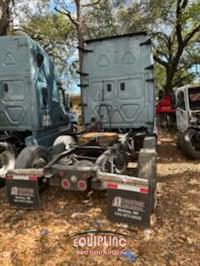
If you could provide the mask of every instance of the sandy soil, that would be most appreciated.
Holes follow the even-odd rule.
[[[152,220],[153,225],[150,230],[146,231],[136,228],[129,230],[121,225],[111,222],[106,219],[106,198],[104,192],[94,193],[90,195],[72,192],[68,193],[59,189],[49,189],[43,193],[42,198],[43,205],[41,209],[32,211],[19,210],[9,207],[6,199],[5,188],[0,188],[0,265],[50,265],[64,266],[83,265],[159,265],[183,265],[187,266],[200,265],[200,161],[190,161],[186,159],[176,147],[174,143],[174,136],[170,133],[160,132],[158,144],[158,204]],[[133,251],[137,257],[135,262],[131,261],[127,257],[119,256],[111,256],[107,255],[99,256],[90,255],[86,256],[80,256],[76,255],[76,250],[72,244],[72,240],[67,239],[68,236],[74,234],[94,229],[109,230],[127,234],[135,240],[127,240],[128,244],[126,249]]]

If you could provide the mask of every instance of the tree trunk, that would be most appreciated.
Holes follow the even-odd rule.
[[[166,68],[166,82],[163,88],[165,93],[165,95],[169,95],[171,92],[174,86],[173,80],[174,80],[175,75],[177,71],[181,56],[183,54],[184,46],[184,45],[179,43],[178,51],[177,51],[176,55],[172,58],[171,59],[168,63],[167,67]]]
[[[9,34],[10,30],[11,13],[10,7],[11,1],[9,0],[7,1],[1,1],[0,7],[1,11],[0,26],[0,36],[7,35]]]
[[[84,40],[83,23],[83,19],[81,7],[81,0],[75,0],[76,6],[77,16],[77,20],[78,24],[76,26],[78,42],[79,50],[79,71],[82,72],[83,64],[83,56],[84,44]]]

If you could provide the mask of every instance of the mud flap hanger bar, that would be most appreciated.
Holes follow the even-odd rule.
[[[111,182],[117,183],[119,186],[119,190],[121,185],[128,185],[138,187],[144,189],[148,193],[149,186],[149,182],[148,179],[145,179],[139,178],[123,175],[114,174],[106,173],[99,171],[97,173],[97,180],[101,180],[100,181],[105,183],[106,185],[110,183]]]
[[[23,178],[24,181],[24,177],[27,176],[27,181],[28,179],[28,177],[31,176],[40,177],[44,176],[44,169],[42,168],[37,169],[33,168],[34,169],[31,168],[27,169],[16,169],[8,170],[6,177],[8,180],[11,176],[12,177],[16,175],[16,179],[20,180],[21,179]]]

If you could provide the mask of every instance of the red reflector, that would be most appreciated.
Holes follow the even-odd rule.
[[[143,193],[148,194],[149,193],[149,189],[144,188],[140,188],[140,192]]]
[[[85,190],[87,187],[87,185],[85,181],[81,180],[79,181],[78,181],[77,185],[80,190]]]
[[[116,183],[108,183],[107,186],[108,189],[117,189],[118,188],[118,184]]]
[[[65,175],[64,171],[60,171],[59,174],[59,176],[64,177]]]
[[[32,181],[37,181],[37,176],[29,176],[29,180]]]
[[[67,179],[63,179],[61,183],[62,188],[67,189],[70,187],[70,181]]]

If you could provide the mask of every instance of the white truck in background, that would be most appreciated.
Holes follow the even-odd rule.
[[[173,100],[173,104],[176,109],[176,117],[178,133],[177,140],[177,144],[181,149],[185,155],[191,159],[196,159],[196,160],[200,159],[200,84],[189,84],[178,88],[175,92],[175,96]]]

